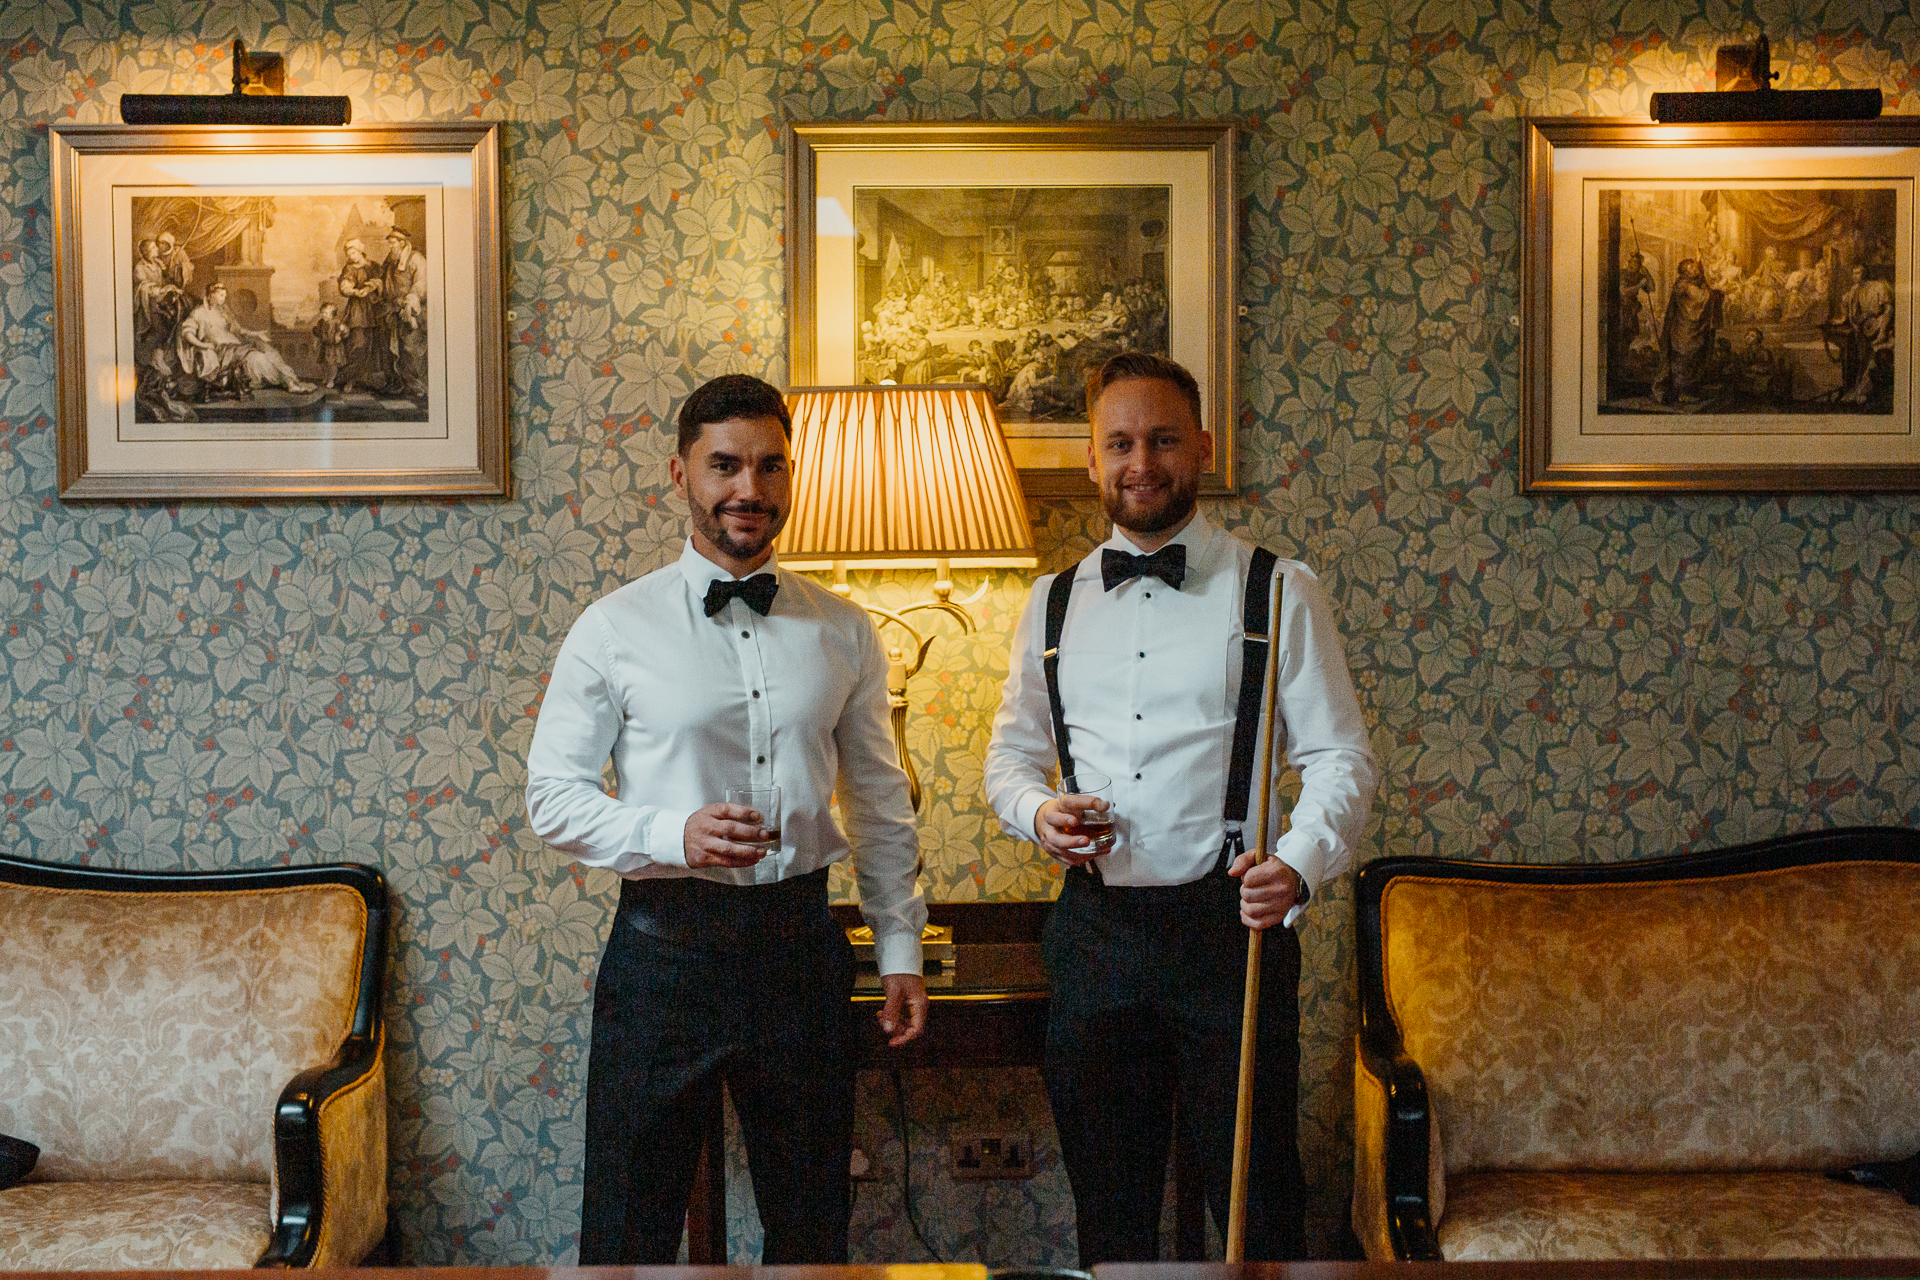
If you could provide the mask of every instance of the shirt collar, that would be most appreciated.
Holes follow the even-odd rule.
[[[1167,545],[1181,544],[1186,546],[1190,563],[1206,553],[1212,544],[1215,531],[1202,510],[1196,508],[1194,516],[1181,531],[1168,541]],[[1101,544],[1101,548],[1112,548],[1131,554],[1141,554],[1140,548],[1115,527],[1112,531],[1108,540]]]
[[[676,566],[697,597],[703,597],[710,583],[715,580],[734,581],[735,576],[700,553],[689,536]],[[778,576],[777,551],[764,564],[747,576],[751,577],[763,573],[772,573]]]

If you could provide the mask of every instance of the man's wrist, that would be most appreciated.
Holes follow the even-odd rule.
[[[1053,798],[1051,792],[1043,788],[1034,788],[1018,797],[1014,807],[1015,826],[1026,833],[1024,838],[1043,843],[1037,828],[1038,815],[1047,802]]]
[[[657,811],[645,828],[644,851],[649,859],[658,863],[688,867],[686,848],[686,826],[697,810],[662,809]]]

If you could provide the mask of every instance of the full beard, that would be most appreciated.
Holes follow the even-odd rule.
[[[769,505],[732,505],[722,504],[706,511],[694,511],[694,522],[701,533],[722,553],[737,560],[750,560],[764,552],[775,540],[785,524],[785,513]],[[721,517],[728,512],[739,514],[766,514],[769,518],[763,533],[750,537],[737,536],[729,530]]]
[[[1102,505],[1110,520],[1119,528],[1138,533],[1159,533],[1180,524],[1193,512],[1197,503],[1197,481],[1183,483],[1174,480],[1160,499],[1149,506],[1130,506],[1128,497],[1123,486],[1101,491]]]

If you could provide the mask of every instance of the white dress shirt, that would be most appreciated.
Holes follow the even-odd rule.
[[[591,604],[568,633],[545,694],[528,756],[527,804],[533,831],[583,865],[606,867],[627,878],[693,876],[736,885],[765,884],[817,871],[854,851],[863,915],[874,931],[881,973],[920,973],[920,936],[927,912],[917,884],[918,832],[890,729],[885,654],[866,611],[803,576],[767,565],[780,584],[767,617],[735,598],[709,619],[703,603],[710,581],[732,577],[688,544],[679,560]],[[781,787],[781,845],[751,868],[687,867],[683,833],[690,815],[741,785]],[[603,791],[602,771],[611,756],[618,795]],[[848,832],[844,836],[829,810],[836,793]]]
[[[1074,766],[1110,776],[1117,837],[1113,850],[1093,863],[1109,886],[1171,885],[1197,880],[1213,869],[1222,845],[1224,799],[1241,678],[1244,586],[1253,547],[1196,515],[1170,542],[1187,546],[1187,575],[1178,591],[1155,578],[1137,578],[1103,591],[1099,549],[1078,567],[1060,644],[1058,677]],[[1281,596],[1277,701],[1286,730],[1286,759],[1302,778],[1289,829],[1271,850],[1302,876],[1310,892],[1351,865],[1377,783],[1377,771],[1338,633],[1316,578],[1305,565],[1282,559],[1278,574]],[[1009,670],[985,763],[987,797],[1010,835],[1032,842],[1036,812],[1054,793],[1049,782],[1058,765],[1042,660],[1049,575],[1038,580],[1015,632]],[[1249,846],[1256,838],[1257,794],[1249,802],[1246,829]],[[1118,532],[1103,545],[1136,554],[1140,549]],[[1280,813],[1278,770],[1269,812]]]

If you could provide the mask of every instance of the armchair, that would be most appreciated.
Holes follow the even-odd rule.
[[[376,870],[350,864],[223,872],[124,872],[0,858],[0,1129],[43,1149],[30,1179],[0,1193],[0,1271],[352,1266],[376,1246],[385,1231],[386,1119],[381,1002],[385,986],[387,889]]]
[[[1407,857],[1376,860],[1363,869],[1356,886],[1361,1017],[1357,1048],[1354,1225],[1369,1258],[1455,1261],[1920,1256],[1920,1209],[1893,1192],[1826,1176],[1867,1164],[1902,1160],[1920,1149],[1920,831],[1866,827],[1789,836],[1721,851],[1606,865],[1511,865]]]

